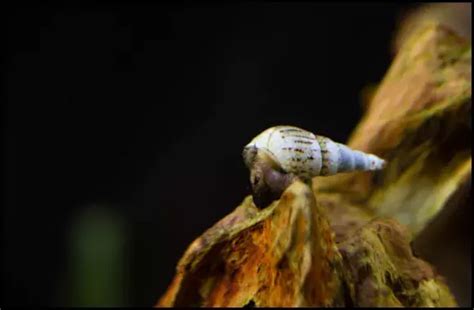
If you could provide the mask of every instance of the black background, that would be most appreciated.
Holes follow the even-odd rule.
[[[361,116],[361,91],[364,86],[380,81],[390,64],[390,44],[398,15],[410,6],[393,4],[335,5],[314,3],[206,4],[180,6],[116,4],[85,6],[70,1],[69,7],[43,6],[20,6],[9,11],[4,87],[7,96],[4,108],[6,190],[3,212],[3,305],[74,305],[76,301],[61,295],[64,274],[69,268],[68,236],[76,218],[92,205],[99,205],[121,218],[126,228],[123,250],[126,279],[121,301],[108,300],[107,304],[150,306],[163,293],[173,276],[176,263],[188,244],[204,230],[235,208],[249,192],[248,173],[241,158],[242,147],[255,135],[273,124],[293,124],[344,143]]]

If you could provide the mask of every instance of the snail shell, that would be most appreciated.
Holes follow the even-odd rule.
[[[272,159],[274,163],[280,169],[287,173],[291,173],[296,175],[304,180],[308,180],[316,176],[325,176],[332,175],[343,172],[358,171],[370,171],[383,169],[386,161],[374,155],[351,149],[343,144],[335,142],[326,137],[317,135],[300,128],[292,126],[275,126],[264,131],[254,138],[249,144],[245,146],[243,153],[244,161],[249,168],[252,168],[259,151],[264,152],[267,157]]]

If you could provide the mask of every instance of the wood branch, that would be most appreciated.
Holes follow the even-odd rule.
[[[347,144],[352,148],[379,155],[388,161],[388,167],[379,173],[355,173],[316,178],[314,188],[321,202],[324,193],[334,193],[355,204],[359,204],[372,215],[393,217],[409,227],[414,234],[420,232],[436,215],[456,192],[471,178],[471,48],[469,43],[461,39],[448,29],[438,24],[429,24],[415,32],[397,56],[374,96],[363,118],[353,133]]]
[[[472,4],[467,2],[462,3],[448,2],[443,3],[424,3],[400,16],[396,33],[393,39],[392,46],[392,51],[394,55],[399,51],[405,42],[405,40],[411,36],[416,29],[430,23],[439,23],[445,25],[454,31],[461,37],[470,40],[471,36],[472,20]]]
[[[337,271],[341,259],[332,236],[329,224],[317,204],[311,189],[303,183],[297,181],[286,190],[279,201],[261,211],[257,209],[249,196],[238,208],[193,242],[178,265],[176,277],[167,293],[162,298],[159,304],[163,306],[242,306],[249,305],[260,306],[331,305],[335,304],[344,305],[344,291],[340,277],[341,273]]]
[[[176,275],[165,293],[155,306],[233,306],[237,307],[298,306],[456,306],[456,301],[442,276],[428,263],[413,253],[411,246],[414,237],[426,232],[437,215],[451,205],[459,205],[457,196],[463,196],[470,184],[471,168],[470,136],[471,132],[471,45],[440,24],[429,24],[415,31],[400,49],[387,74],[370,99],[363,118],[353,133],[348,143],[352,148],[381,156],[389,162],[386,169],[378,173],[362,172],[315,178],[311,187],[296,178],[277,201],[262,209],[257,209],[249,195],[243,203],[193,242],[178,263]]]

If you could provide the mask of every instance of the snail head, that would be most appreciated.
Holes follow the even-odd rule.
[[[276,170],[272,166],[257,164],[251,171],[250,180],[252,188],[252,194],[255,206],[261,209],[271,204],[272,201],[279,199],[281,195],[291,183],[295,180],[296,176],[292,174],[289,174]]]
[[[269,205],[273,201],[278,199],[282,193],[289,185],[293,180],[294,176],[285,172],[277,162],[270,152],[269,152],[264,148],[260,148],[253,144],[248,144],[243,150],[242,154],[245,164],[250,169],[250,181],[255,205],[259,208],[263,208]]]

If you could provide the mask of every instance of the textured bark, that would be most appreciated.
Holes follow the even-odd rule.
[[[377,173],[362,173],[342,174],[324,178],[319,177],[313,185],[321,202],[323,193],[342,195],[351,203],[362,205],[371,215],[393,217],[409,227],[414,234],[418,234],[471,178],[471,45],[444,27],[434,23],[418,29],[397,55],[390,69],[374,95],[363,118],[348,141],[348,145],[356,149],[379,155],[389,161],[386,169]]]
[[[263,209],[256,208],[250,195],[230,214],[217,223],[191,244],[178,264],[175,278],[155,306],[424,306],[455,306],[456,302],[445,282],[433,266],[414,254],[411,245],[416,236],[426,234],[434,220],[447,209],[457,207],[470,186],[471,168],[470,138],[471,134],[471,45],[446,28],[437,24],[427,24],[413,32],[412,36],[404,42],[386,76],[368,100],[364,117],[354,131],[348,143],[350,147],[380,156],[388,161],[387,168],[377,173],[361,172],[314,178],[312,188],[296,178],[278,200]]]
[[[321,209],[317,204],[313,193],[309,187],[297,180],[285,191],[280,200],[261,211],[255,207],[250,197],[246,198],[243,204],[192,243],[178,265],[176,277],[167,292],[161,299],[159,304],[163,306],[242,306],[246,305],[263,306],[344,305],[344,292],[340,276],[341,258],[339,254],[328,222]]]

